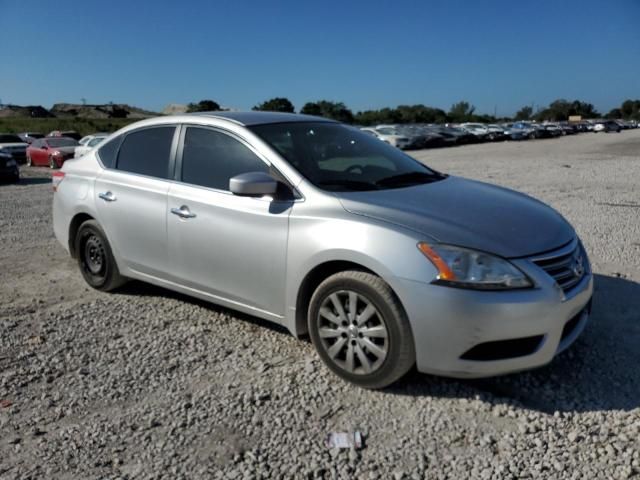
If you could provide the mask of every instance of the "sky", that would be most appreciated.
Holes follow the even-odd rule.
[[[57,102],[126,103],[159,112],[168,104],[213,99],[223,106],[244,110],[275,96],[288,97],[299,110],[305,102],[323,99],[342,102],[354,111],[420,103],[448,110],[458,100],[470,101],[479,113],[510,115],[526,104],[539,108],[558,98],[591,102],[604,114],[627,98],[640,98],[640,0],[455,0],[423,1],[295,0],[126,1],[0,0],[0,103],[39,104],[48,107]]]

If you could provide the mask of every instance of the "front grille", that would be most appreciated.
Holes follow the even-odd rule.
[[[568,292],[579,283],[588,271],[588,261],[584,250],[578,241],[574,248],[567,251],[564,251],[541,258],[534,259],[533,262],[553,278],[566,294]]]

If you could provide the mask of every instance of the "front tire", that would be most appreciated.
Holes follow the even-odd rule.
[[[30,155],[27,155],[26,158],[26,165],[27,167],[31,167],[32,165],[32,161]]]
[[[400,301],[386,282],[372,274],[360,271],[344,271],[331,276],[321,283],[312,296],[308,311],[308,327],[312,341],[322,360],[333,372],[345,380],[364,388],[377,389],[387,387],[405,375],[415,362],[415,345],[409,322]]]
[[[52,157],[49,157],[49,165],[50,169],[55,169],[59,168],[55,161],[56,160]]]
[[[87,220],[80,227],[76,236],[75,243],[75,250],[77,257],[79,267],[83,277],[90,286],[101,291],[110,291],[120,286],[126,282],[125,278],[121,276],[104,232],[95,220]]]

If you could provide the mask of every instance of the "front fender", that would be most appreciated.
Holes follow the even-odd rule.
[[[428,282],[437,276],[437,270],[422,254],[417,247],[418,241],[425,240],[418,233],[389,223],[342,211],[337,214],[335,210],[325,216],[305,215],[304,205],[294,207],[290,219],[290,228],[287,256],[287,275],[285,320],[285,325],[295,336],[298,329],[296,325],[296,308],[298,296],[304,280],[311,271],[323,264],[336,261],[353,263],[373,272],[383,279],[396,291],[400,287],[398,279]]]

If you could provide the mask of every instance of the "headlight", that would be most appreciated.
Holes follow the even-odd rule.
[[[526,288],[533,286],[531,280],[521,271],[508,261],[496,256],[486,253],[463,248],[445,245],[430,245],[420,241],[418,248],[434,265],[439,273],[434,283],[453,287],[486,290],[502,290]]]

